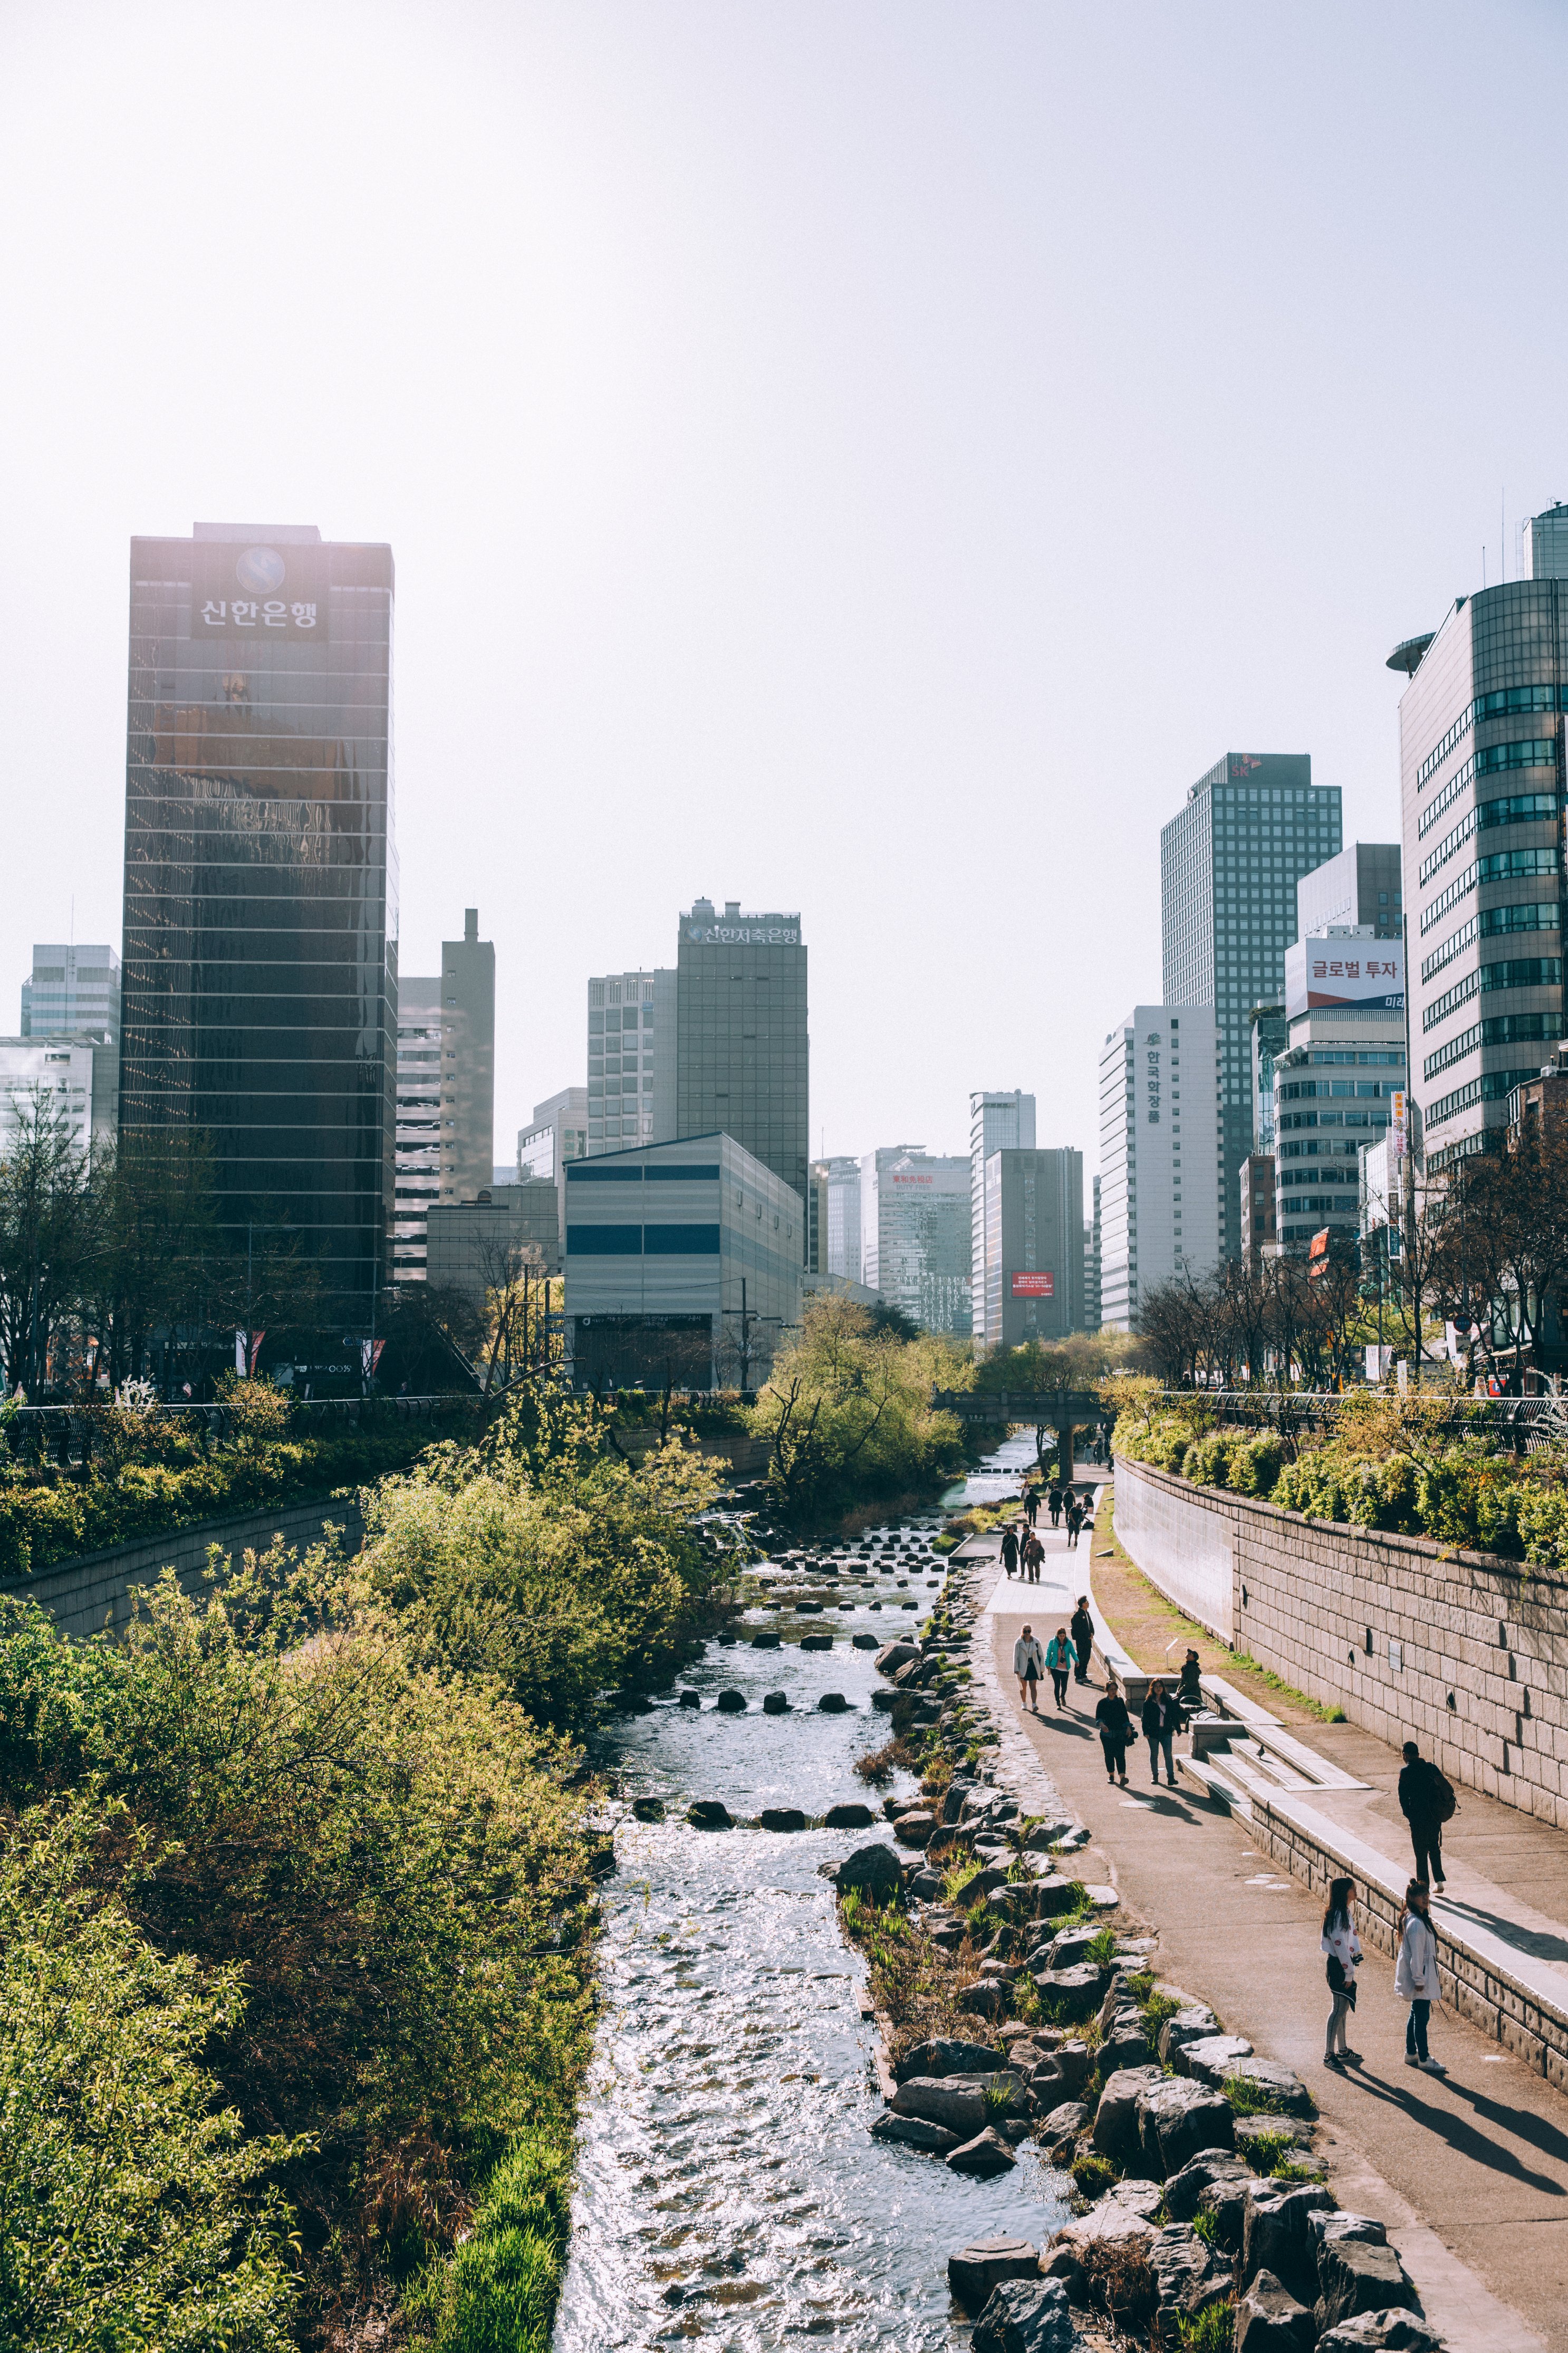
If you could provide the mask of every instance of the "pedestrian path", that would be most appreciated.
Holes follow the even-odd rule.
[[[1089,1580],[1089,1539],[1069,1555],[1062,1536],[1041,1527],[1046,1552],[1038,1588],[1007,1581],[997,1564],[986,1613],[1004,1722],[1031,1747],[1046,1781],[1093,1835],[1084,1876],[1117,1884],[1125,1905],[1158,1929],[1161,1974],[1214,2004],[1228,2027],[1303,2074],[1321,2104],[1335,2192],[1342,2205],[1383,2219],[1454,2353],[1568,2353],[1568,2104],[1538,2072],[1461,2020],[1435,2016],[1434,2048],[1452,2070],[1443,2080],[1405,2069],[1403,2053],[1405,2007],[1393,1994],[1391,1964],[1373,1952],[1363,1970],[1354,2032],[1365,2063],[1342,2078],[1321,2067],[1328,1997],[1319,1941],[1321,1902],[1250,1843],[1246,1821],[1215,1810],[1190,1780],[1173,1789],[1150,1785],[1142,1744],[1130,1762],[1131,1789],[1108,1788],[1091,1712],[1100,1692],[1069,1684],[1069,1710],[1058,1715],[1047,1692],[1037,1719],[1018,1705],[1009,1672],[1012,1644],[1025,1619],[1058,1623]],[[1335,1790],[1330,1802],[1351,1807],[1389,1870],[1404,1873],[1385,1817],[1373,1803],[1381,1785],[1347,1744],[1336,1744],[1331,1759],[1362,1790]],[[1453,1902],[1484,1911],[1487,1898],[1454,1855]],[[1334,1727],[1291,1725],[1309,1746]],[[1525,1926],[1516,1898],[1502,1918]]]

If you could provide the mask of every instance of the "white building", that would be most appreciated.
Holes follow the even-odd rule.
[[[441,1074],[442,1070],[441,979],[401,976],[398,990],[393,1279],[395,1282],[425,1280],[427,1211],[441,1199]]]
[[[479,939],[477,909],[466,909],[464,938],[443,941],[441,972],[431,976],[404,976],[399,978],[393,1267],[395,1281],[420,1281],[426,1276],[427,1209],[436,1202],[472,1201],[494,1182],[494,944]]]
[[[1141,1297],[1178,1273],[1206,1276],[1220,1260],[1222,1223],[1222,1145],[1218,1035],[1212,1007],[1140,1006],[1107,1036],[1100,1064],[1101,1261],[1101,1314],[1105,1326],[1127,1331],[1135,1328]]]
[[[998,1345],[1003,1334],[986,1306],[986,1288],[980,1272],[988,1265],[985,1162],[997,1151],[1036,1147],[1036,1097],[1018,1091],[988,1090],[973,1092],[970,1097],[971,1130],[971,1266],[974,1275],[973,1333],[978,1351]]]
[[[0,1039],[0,1160],[9,1155],[18,1115],[37,1094],[66,1120],[71,1145],[85,1156],[113,1145],[117,1129],[119,1049],[102,1031],[97,1035],[46,1034]]]
[[[861,1164],[856,1155],[834,1155],[826,1162],[826,1242],[824,1271],[857,1284],[862,1283]]]
[[[108,944],[38,944],[34,945],[31,976],[21,984],[20,1035],[25,1039],[47,1033],[103,1033],[114,1046],[119,1043],[121,1020],[121,961]]]
[[[571,1086],[534,1105],[531,1124],[519,1133],[517,1146],[517,1173],[519,1180],[542,1179],[553,1182],[557,1187],[559,1241],[563,1251],[565,1234],[565,1173],[568,1163],[588,1155],[588,1093],[585,1086]]]
[[[861,1159],[861,1282],[926,1330],[950,1336],[968,1336],[972,1329],[970,1207],[970,1164],[967,1157],[928,1155],[921,1146],[900,1145],[876,1151]]]
[[[1310,933],[1286,951],[1288,1048],[1274,1057],[1276,1230],[1280,1247],[1301,1247],[1324,1228],[1353,1239],[1363,1228],[1362,1148],[1386,1134],[1397,1099],[1407,1092],[1403,946],[1371,925],[1346,924]],[[1450,1049],[1439,1048],[1423,1066],[1428,1082],[1439,1078]]]
[[[678,975],[672,968],[594,976],[588,981],[587,1095],[588,1156],[595,1157],[643,1145],[670,1141],[676,1134],[676,1094]]]

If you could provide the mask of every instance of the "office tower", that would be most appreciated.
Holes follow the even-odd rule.
[[[804,1278],[804,1202],[770,1170],[724,1134],[680,1139],[568,1164],[565,1325],[578,1388],[599,1388],[621,1384],[755,1389],[764,1381],[773,1352],[799,1324]]]
[[[121,1098],[121,1134],[198,1131],[211,1139],[220,1218],[237,1241],[250,1225],[296,1238],[320,1272],[324,1325],[368,1330],[385,1276],[394,1207],[397,881],[390,788],[393,557],[385,544],[323,543],[316,527],[197,523],[191,537],[132,541]]]
[[[1254,1154],[1270,1154],[1274,1147],[1274,1060],[1289,1045],[1289,1031],[1285,1005],[1281,1002],[1255,1005],[1248,1013],[1252,1107],[1252,1144]]]
[[[393,1261],[394,1280],[400,1282],[424,1280],[426,1271],[426,1214],[442,1198],[441,1167],[442,1022],[440,977],[400,976],[397,994],[396,1073]]]
[[[826,1271],[858,1283],[862,1282],[860,1160],[854,1155],[835,1155],[827,1161]]]
[[[38,1100],[60,1117],[73,1150],[86,1159],[113,1145],[116,1134],[119,1069],[118,1049],[99,1033],[39,1032],[31,1036],[0,1039],[0,1160],[7,1155],[19,1114]]]
[[[806,1270],[813,1273],[825,1273],[828,1227],[827,1206],[829,1164],[826,1160],[812,1161],[808,1173]]]
[[[1401,851],[1399,843],[1364,843],[1357,841],[1300,879],[1296,892],[1297,939],[1347,925],[1368,930],[1377,938],[1399,938],[1403,914]]]
[[[680,918],[678,949],[676,1131],[681,1136],[724,1132],[770,1168],[804,1201],[807,1190],[808,1124],[807,960],[798,913],[743,913],[739,902],[727,902],[721,916],[710,900],[699,899]]]
[[[1568,704],[1568,509],[1558,507],[1532,519],[1524,534],[1531,575],[1457,599],[1435,633],[1399,647],[1388,665],[1409,674],[1400,704],[1404,867],[1417,878],[1407,921],[1412,1090],[1422,1109],[1428,1175],[1477,1150],[1506,1122],[1510,1090],[1537,1075],[1564,1031],[1562,934],[1563,717]]]
[[[1277,1219],[1276,1162],[1273,1152],[1253,1152],[1243,1164],[1240,1177],[1240,1254],[1245,1262],[1256,1271],[1265,1257],[1277,1255],[1279,1241]]]
[[[980,1274],[987,1265],[985,1163],[991,1155],[1002,1149],[1033,1148],[1036,1142],[1036,1098],[1017,1091],[981,1091],[971,1093],[971,1262],[974,1274],[973,1320],[975,1345],[981,1351],[999,1344],[988,1321],[987,1291]]]
[[[592,977],[588,984],[587,1155],[612,1155],[638,1143],[670,1141],[676,1134],[677,974],[665,968]]]
[[[1101,1179],[1098,1174],[1092,1178],[1092,1214],[1085,1229],[1084,1326],[1086,1332],[1096,1333],[1101,1328],[1102,1314],[1101,1293]]]
[[[35,944],[30,976],[21,986],[20,1035],[92,1032],[106,1037],[118,1049],[121,1025],[121,962],[109,944]]]
[[[1239,1169],[1252,1147],[1249,1008],[1281,995],[1284,949],[1297,935],[1295,886],[1301,876],[1340,853],[1341,798],[1338,788],[1311,786],[1310,755],[1227,754],[1190,788],[1184,808],[1162,829],[1163,987],[1166,1005],[1214,1008],[1222,1054],[1219,1116],[1225,1190],[1220,1231],[1220,1253],[1230,1256],[1239,1246]]]
[[[1273,1057],[1274,1187],[1278,1240],[1281,1246],[1303,1245],[1324,1228],[1354,1236],[1361,1223],[1358,1148],[1381,1140],[1392,1116],[1393,1098],[1406,1088],[1403,947],[1371,926],[1336,925],[1292,944],[1286,956],[1286,1006],[1289,1044]]]
[[[968,1336],[972,1330],[970,1191],[971,1166],[967,1156],[927,1155],[921,1146],[901,1145],[877,1150],[861,1159],[862,1281],[925,1330],[951,1336]]]
[[[1220,1256],[1223,1171],[1218,1106],[1221,1067],[1217,1029],[1212,1008],[1142,1006],[1107,1036],[1100,1064],[1101,1192],[1101,1311],[1106,1327],[1136,1330],[1141,1302],[1157,1285],[1180,1274],[1201,1278],[1212,1271]]]
[[[572,1086],[534,1105],[531,1124],[518,1134],[517,1174],[520,1180],[548,1179],[557,1187],[559,1247],[565,1251],[565,1171],[568,1162],[588,1155],[588,1093],[585,1086]]]
[[[1084,1327],[1084,1240],[1082,1155],[1071,1147],[1046,1149],[1000,1149],[984,1161],[986,1261],[973,1287],[984,1294],[984,1318],[991,1346],[1013,1347],[1028,1341],[1053,1342]]]

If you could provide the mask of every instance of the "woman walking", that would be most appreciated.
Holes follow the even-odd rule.
[[[1076,1651],[1065,1627],[1058,1628],[1047,1651],[1046,1662],[1052,1677],[1058,1711],[1065,1710],[1068,1672],[1076,1661]]]
[[[1017,1533],[1009,1525],[1004,1531],[1002,1541],[1002,1556],[1006,1577],[1010,1580],[1016,1575],[1019,1560],[1019,1546]]]
[[[1108,1672],[1106,1694],[1097,1705],[1096,1717],[1110,1785],[1127,1788],[1126,1748],[1133,1736],[1132,1724],[1114,1672]]]
[[[1068,1549],[1077,1549],[1080,1533],[1087,1514],[1082,1504],[1075,1498],[1068,1504],[1067,1514],[1068,1539]]]
[[[1160,1763],[1163,1752],[1168,1786],[1175,1788],[1173,1755],[1173,1736],[1181,1727],[1180,1709],[1162,1682],[1154,1681],[1150,1683],[1142,1716],[1142,1728],[1149,1746],[1152,1782],[1157,1787],[1160,1781]]]
[[[1015,1673],[1019,1679],[1020,1704],[1026,1704],[1037,1715],[1037,1683],[1044,1662],[1041,1648],[1029,1625],[1026,1623],[1015,1646],[1013,1664]]]
[[[1326,2031],[1325,2067],[1342,2073],[1347,2064],[1360,2064],[1361,2054],[1347,2045],[1346,2021],[1356,2006],[1356,1968],[1362,1955],[1352,1908],[1355,1883],[1349,1877],[1336,1877],[1331,1882],[1320,1945],[1327,1957],[1326,1974],[1333,2002]]]
[[[1447,2074],[1447,2066],[1430,2057],[1427,2045],[1427,2028],[1432,2002],[1441,1999],[1436,1956],[1436,1936],[1429,1917],[1429,1889],[1425,1882],[1413,1878],[1407,1885],[1394,1982],[1396,1995],[1411,2002],[1406,2029],[1405,2064],[1439,2076]]]

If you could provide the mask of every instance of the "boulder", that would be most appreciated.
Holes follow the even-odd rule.
[[[879,1842],[857,1850],[837,1865],[831,1867],[835,1883],[842,1894],[851,1888],[878,1894],[902,1888],[902,1873],[899,1859],[893,1849]]]
[[[696,1800],[687,1809],[686,1820],[691,1826],[703,1830],[725,1830],[732,1826],[732,1818],[721,1800]]]
[[[1267,2114],[1237,2117],[1234,2138],[1238,2155],[1252,2158],[1254,2142],[1277,2144],[1282,2137],[1295,2145],[1300,2153],[1310,2149],[1315,2127],[1310,2120]],[[1262,2169],[1268,2170],[1274,2161],[1274,2147],[1268,2150],[1268,2166],[1259,2158],[1255,2160]]]
[[[1177,2046],[1217,2034],[1219,2031],[1219,2022],[1214,2012],[1205,2005],[1197,2004],[1184,2010],[1165,2021],[1160,2030],[1159,2056],[1167,2066],[1177,2066],[1174,2052]]]
[[[755,1633],[752,1639],[752,1647],[763,1649],[775,1649],[781,1647],[782,1638],[776,1631],[765,1630]]]
[[[894,1835],[900,1843],[921,1850],[928,1845],[937,1827],[935,1816],[930,1810],[921,1808],[901,1814],[894,1825]]]
[[[1066,2288],[1060,2279],[1013,2280],[997,2286],[976,2320],[972,2341],[973,2353],[1072,2353],[1082,2342],[1069,2312]]]
[[[910,1882],[910,1892],[924,1902],[934,1902],[942,1896],[945,1883],[942,1873],[922,1867]]]
[[[1008,2005],[1006,1989],[994,1980],[983,1980],[963,1989],[958,1997],[957,2007],[966,2014],[984,2019],[999,2019]]]
[[[1313,2314],[1296,2300],[1275,2275],[1266,2269],[1259,2272],[1236,2308],[1235,2353],[1312,2353],[1314,2332]]]
[[[1237,2061],[1227,2072],[1229,2076],[1260,2093],[1268,2107],[1282,2115],[1310,2117],[1315,2114],[1314,2103],[1305,2084],[1289,2067],[1255,2056]]]
[[[1089,2123],[1089,2111],[1085,2104],[1075,2101],[1064,2101],[1049,2111],[1039,2124],[1038,2137],[1054,2164],[1064,2164],[1069,2161],[1074,2146]]]
[[[759,1826],[767,1831],[794,1832],[805,1831],[806,1825],[806,1817],[802,1810],[792,1808],[764,1808],[758,1817]]]
[[[780,1715],[790,1711],[790,1704],[787,1695],[781,1691],[765,1694],[763,1702],[763,1713],[769,1715]]]
[[[885,2143],[906,2146],[917,2150],[942,2157],[960,2145],[960,2135],[928,2119],[885,2110],[870,2127],[871,2136]]]
[[[1090,2072],[1093,2056],[1085,2042],[1070,2038],[1058,2045],[1055,2056],[1069,2089],[1075,2095],[1081,2091]]]
[[[956,2300],[971,2314],[978,2314],[1002,2282],[1039,2278],[1039,2252],[1031,2242],[1016,2238],[997,2236],[973,2242],[949,2256],[947,2273],[950,2288]]]
[[[795,1608],[797,1614],[821,1614],[825,1605],[818,1599],[803,1599],[795,1600]]]
[[[1227,2292],[1229,2284],[1218,2279],[1209,2249],[1187,2222],[1173,2222],[1162,2229],[1147,2250],[1147,2261],[1155,2279],[1158,2309],[1164,2313],[1194,2316],[1205,2304]]]
[[[1052,1932],[1047,1926],[1038,1932],[1047,1947],[1041,1966],[1054,1971],[1078,1965],[1085,1960],[1088,1947],[1102,1932],[1091,1926],[1081,1926]]]
[[[1052,2015],[1058,2020],[1079,2021],[1090,2018],[1098,2008],[1108,1972],[1090,1962],[1079,1962],[1061,1970],[1048,1969],[1036,1973],[1033,1982]]]
[[[988,2179],[1015,2168],[1016,2160],[1008,2141],[994,2128],[987,2126],[973,2137],[950,2152],[945,2160],[950,2170],[982,2179]]]
[[[1141,2093],[1136,2103],[1140,2146],[1146,2167],[1163,2178],[1178,2171],[1202,2149],[1232,2147],[1235,2118],[1224,2096],[1188,2078],[1162,2077]]]
[[[1242,2280],[1247,2281],[1263,2269],[1295,2288],[1316,2289],[1316,2244],[1309,2224],[1311,2214],[1333,2209],[1334,2201],[1329,2190],[1320,2184],[1281,2185],[1254,2179],[1246,2191],[1242,2248]]]
[[[1231,2035],[1215,2034],[1171,2045],[1166,2062],[1178,2074],[1188,2075],[1203,2084],[1223,2088],[1225,2077],[1242,2061],[1253,2057],[1253,2046],[1246,2039]]]
[[[1072,1826],[1068,1822],[1052,1820],[1038,1822],[1033,1825],[1026,1835],[1024,1843],[1027,1851],[1038,1852],[1048,1852]]]
[[[735,1714],[745,1712],[748,1705],[744,1694],[734,1689],[724,1689],[718,1694],[717,1707],[720,1713]]]
[[[988,2120],[988,2109],[984,2089],[978,2082],[916,2076],[899,2084],[889,2105],[895,2114],[922,2117],[966,2139],[980,2132]]]
[[[700,1695],[696,1690],[688,1688],[681,1691],[679,1695],[678,1702],[679,1708],[687,1710],[700,1710]]]
[[[1411,2312],[1397,2308],[1378,2313],[1365,2314],[1334,2327],[1318,2338],[1317,2353],[1447,2353],[1444,2340]]]
[[[879,1652],[875,1662],[876,1671],[886,1675],[893,1675],[900,1668],[921,1655],[918,1644],[903,1638],[898,1638],[883,1646]]]
[[[856,1632],[852,1637],[852,1646],[862,1650],[877,1648],[877,1638],[869,1632]]]
[[[1386,2226],[1378,2220],[1338,2210],[1315,2212],[1309,2219],[1309,2233],[1315,2251],[1320,2251],[1325,2242],[1347,2239],[1380,2245],[1387,2244]]]
[[[1362,2315],[1415,2306],[1415,2292],[1394,2248],[1350,2235],[1329,2237],[1325,2234],[1319,2239],[1317,2268],[1319,2289],[1314,2316],[1320,2333]]]
[[[1079,1892],[1078,1882],[1059,1873],[1049,1873],[1032,1882],[1032,1911],[1037,1920],[1056,1916],[1077,1906]]]
[[[876,1820],[869,1807],[859,1802],[847,1802],[829,1807],[821,1820],[823,1827],[830,1829],[856,1829],[870,1827]]]
[[[891,1713],[897,1703],[897,1694],[889,1690],[879,1689],[873,1691],[870,1697],[870,1704],[873,1710],[884,1713]],[[873,1603],[872,1607],[879,1606]]]
[[[1233,2258],[1239,2255],[1244,2233],[1246,2205],[1251,2178],[1247,2176],[1237,2178],[1229,2174],[1215,2178],[1198,2195],[1198,2212],[1209,2216],[1213,2224],[1213,2243]]]
[[[1118,2206],[1125,2208],[1151,2222],[1154,2221],[1163,2202],[1163,2185],[1160,2180],[1131,2176],[1115,2184],[1106,2194],[1107,2200]]]
[[[1146,2065],[1152,2063],[1154,2055],[1146,2037],[1142,2012],[1133,2007],[1117,2011],[1108,2030],[1102,2031],[1098,2055],[1102,2069],[1111,2073],[1121,2068]]]
[[[1142,2256],[1157,2234],[1156,2226],[1132,2205],[1107,2197],[1092,2207],[1087,2214],[1069,2221],[1058,2232],[1058,2241],[1068,2246],[1086,2269],[1093,2269],[1100,2252],[1114,2248]]]
[[[1137,2069],[1116,2071],[1107,2081],[1097,2105],[1093,2131],[1094,2147],[1122,2168],[1136,2162],[1140,2143],[1137,2106],[1140,2095],[1152,2084],[1163,2080],[1160,2068],[1149,2066]]]
[[[634,1799],[632,1805],[633,1817],[641,1823],[655,1823],[663,1821],[666,1817],[666,1809],[664,1801],[657,1797],[644,1796]]]
[[[955,1775],[944,1794],[942,1810],[942,1820],[945,1826],[958,1825],[964,1799],[974,1785],[968,1778]]]
[[[837,1692],[828,1692],[820,1695],[817,1704],[818,1711],[837,1714],[848,1711],[850,1704],[845,1695]]]
[[[804,1635],[800,1640],[799,1648],[804,1651],[830,1651],[834,1646],[834,1638],[830,1633]]]
[[[894,2068],[895,2076],[902,2082],[917,2075],[939,2078],[958,2074],[988,2075],[996,2071],[1000,2063],[996,2050],[988,2044],[959,2039],[933,2038],[914,2046]]]
[[[1214,2182],[1231,2181],[1244,2186],[1250,2178],[1248,2168],[1241,2159],[1223,2150],[1205,2150],[1166,2179],[1164,2189],[1165,2208],[1173,2221],[1190,2221],[1198,2211],[1200,2197]]]

